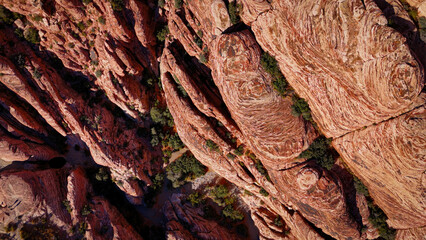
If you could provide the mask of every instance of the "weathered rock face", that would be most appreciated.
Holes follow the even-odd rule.
[[[108,201],[101,197],[89,197],[89,194],[93,196],[90,186],[82,169],[71,170],[67,178],[67,170],[39,170],[35,171],[21,170],[14,170],[2,171],[0,174],[0,201],[1,205],[0,214],[0,219],[2,232],[8,224],[17,224],[21,223],[25,224],[41,217],[46,218],[49,225],[44,226],[54,229],[55,232],[61,234],[61,239],[79,239],[78,233],[72,234],[67,233],[77,226],[82,226],[86,225],[87,231],[81,232],[88,239],[142,239],[127,222],[124,218]]]
[[[424,139],[426,138],[425,125],[425,108],[422,106],[391,120],[386,121],[374,126],[370,126],[365,129],[350,133],[334,140],[333,144],[349,167],[367,186],[371,195],[389,218],[388,222],[392,227],[404,229],[424,226],[426,220],[425,209],[425,195],[426,187],[424,183],[426,166],[425,160],[426,148]]]
[[[23,120],[26,115],[31,116],[35,115],[37,120],[41,119],[46,126],[33,129],[23,129],[26,135],[43,136],[43,132],[55,132],[51,136],[74,134],[79,136],[88,147],[95,162],[101,165],[113,168],[118,180],[125,181],[133,176],[150,183],[149,179],[144,170],[150,175],[154,165],[143,163],[149,162],[153,152],[149,150],[149,146],[146,140],[138,136],[136,127],[129,127],[124,120],[114,116],[110,110],[98,103],[104,101],[95,96],[85,100],[64,81],[56,70],[41,58],[26,44],[20,42],[9,29],[1,29],[0,43],[6,47],[0,60],[2,67],[1,84],[7,95],[15,96],[32,109],[27,110],[27,114],[20,114],[16,121],[20,121],[24,124],[32,119],[30,118]],[[49,150],[48,145],[44,146],[42,141],[39,147],[33,142],[26,143],[25,138],[8,140],[9,146],[2,144],[2,149],[11,149],[14,154],[10,159],[23,160],[25,156],[33,155],[43,160],[47,160],[56,155],[54,150]],[[16,58],[22,59],[19,66],[10,60]],[[2,95],[1,100],[7,104],[9,100]],[[13,129],[8,128],[6,134],[13,134]],[[34,132],[40,128],[41,133]],[[40,76],[36,76],[35,72],[39,72]]]
[[[260,65],[260,49],[249,30],[220,36],[212,43],[211,56],[215,60],[212,64],[212,74],[216,84],[231,115],[237,124],[250,148],[262,161],[268,168],[277,169],[289,168],[295,163],[294,159],[304,150],[308,147],[317,134],[312,126],[300,117],[294,117],[291,113],[291,97],[282,98],[272,87],[270,75],[264,71]]]
[[[424,84],[424,71],[410,51],[403,36],[386,25],[387,21],[373,1],[348,1],[338,2],[302,0],[300,1],[275,1],[270,4],[271,10],[266,10],[265,4],[251,1],[242,1],[244,8],[242,17],[245,22],[250,25],[260,45],[278,60],[280,68],[295,91],[309,103],[314,119],[323,133],[328,137],[337,137],[354,130],[394,117],[411,109]],[[253,12],[258,14],[257,18],[253,18]]]
[[[408,239],[406,240],[410,240],[423,239],[426,234],[426,230],[423,226],[423,228],[416,228],[405,230],[398,230],[396,237],[397,240]]]
[[[231,26],[231,22],[225,2],[221,0],[210,0],[206,1],[194,0],[186,1],[182,8],[177,9],[173,1],[169,1],[165,8],[166,10],[165,15],[168,19],[168,25],[172,37],[178,40],[182,44],[186,51],[190,56],[194,56],[201,59],[203,55],[206,59],[206,65],[208,60],[208,50],[211,42],[224,31]]]
[[[231,233],[225,228],[214,221],[203,219],[204,214],[201,209],[192,207],[189,203],[184,203],[185,199],[185,195],[179,194],[173,194],[170,199],[165,202],[163,209],[167,223],[166,226],[167,231],[166,234],[167,239],[242,239],[236,235]],[[184,227],[184,226],[190,227],[188,229]]]
[[[137,0],[109,1],[100,0],[86,1],[75,0],[25,1],[0,0],[0,4],[27,17],[15,21],[14,26],[28,33],[35,28],[40,37],[40,45],[23,43],[9,26],[0,26],[0,161],[46,160],[62,155],[65,138],[80,139],[86,146],[96,163],[110,168],[111,175],[133,203],[140,204],[143,191],[136,178],[151,184],[149,177],[161,166],[159,148],[153,149],[149,142],[151,119],[145,117],[154,101],[164,104],[164,96],[175,121],[175,129],[187,147],[202,163],[239,187],[250,192],[242,196],[249,207],[261,239],[319,239],[331,236],[338,239],[375,239],[379,233],[368,220],[370,213],[366,202],[372,200],[389,216],[389,225],[397,229],[397,239],[423,237],[426,219],[425,210],[425,97],[422,92],[425,76],[423,67],[426,63],[426,45],[420,41],[418,31],[400,2],[396,0],[298,1],[264,1],[238,0],[241,8],[229,1],[215,0],[168,1],[164,4]],[[74,226],[91,229],[83,234],[86,239],[141,239],[138,234],[106,199],[94,195],[83,170],[17,170],[0,171],[0,221],[3,226],[23,214],[23,221],[30,221],[47,213],[52,215],[51,223],[63,233]],[[188,206],[177,195],[165,205],[168,239],[218,238],[235,239],[234,235],[198,216],[199,211]],[[291,115],[292,100],[276,93],[271,85],[271,76],[259,65],[262,51],[268,52],[276,58],[282,71],[297,94],[308,101],[319,130],[301,118]],[[333,145],[342,156],[329,172],[311,160],[297,158],[321,134],[334,138]],[[355,192],[353,176],[346,170],[346,165],[368,187],[371,199]],[[160,22],[167,22],[170,32],[164,44],[158,43],[154,36]],[[423,1],[408,0],[424,17]],[[231,21],[238,10],[245,24],[232,25]],[[153,83],[160,74],[164,95]],[[61,205],[63,200],[69,201],[70,213]]]
[[[146,74],[154,70],[158,67],[155,48],[156,40],[154,36],[153,17],[152,12],[146,3],[133,0],[125,2],[125,6],[133,15],[126,14],[122,11],[114,11],[108,1],[95,0],[86,5],[79,1],[52,1],[48,3],[34,2],[24,2],[17,4],[8,0],[1,0],[0,4],[15,12],[28,16],[27,20],[37,28],[41,37],[40,45],[52,52],[60,59],[67,68],[87,75],[93,80],[97,77],[95,83],[109,95],[112,102],[116,104],[131,116],[138,119],[138,112],[146,113],[149,109],[148,100],[148,92],[137,83],[138,81],[147,82]]]
[[[173,66],[171,62],[166,61],[163,54],[163,60],[161,63],[162,77],[162,84],[165,92],[165,96],[171,113],[174,119],[178,133],[184,143],[191,151],[197,159],[207,166],[214,169],[219,174],[236,185],[249,191],[258,196],[260,200],[264,201],[266,205],[283,218],[286,223],[291,229],[291,233],[299,239],[322,239],[309,224],[297,213],[293,214],[291,210],[280,202],[264,196],[259,193],[262,187],[271,194],[277,196],[279,193],[274,185],[269,182],[256,168],[255,163],[252,159],[246,156],[237,156],[233,159],[224,157],[235,148],[226,134],[227,130],[225,124],[223,128],[218,127],[214,128],[214,120],[202,114],[204,113],[195,107],[190,99],[179,94],[181,94],[176,83],[171,77],[174,73],[178,79],[183,79],[181,71],[171,72],[165,71],[180,68],[167,68],[162,66]],[[210,150],[206,145],[207,139],[212,141],[219,146],[218,151]],[[257,203],[253,200],[253,204]]]
[[[162,81],[168,106],[175,120],[176,128],[182,140],[200,161],[237,185],[253,192],[260,192],[259,188],[254,184],[253,177],[260,182],[262,187],[275,196],[284,204],[300,211],[302,215],[316,224],[329,234],[338,237],[359,237],[357,225],[347,212],[345,200],[338,178],[332,178],[319,168],[316,169],[306,165],[304,171],[298,167],[290,171],[297,175],[272,170],[289,167],[296,163],[295,159],[300,153],[317,134],[311,125],[291,115],[290,100],[281,98],[271,87],[270,78],[263,70],[259,69],[260,51],[249,31],[220,36],[213,42],[212,55],[218,60],[213,63],[213,76],[231,115],[242,135],[237,141],[247,144],[265,165],[268,170],[273,172],[271,178],[275,183],[275,187],[258,172],[253,161],[246,156],[230,158],[224,157],[235,148],[225,132],[233,133],[231,125],[223,124],[223,128],[213,128],[215,121],[210,117],[223,116],[219,108],[205,106],[210,102],[216,102],[208,97],[214,94],[209,91],[197,91],[195,83],[202,84],[197,74],[188,74],[191,68],[185,64],[181,64],[175,59],[179,59],[179,51],[173,48],[177,44],[170,44],[164,51],[161,63]],[[216,151],[208,148],[207,140],[213,141],[220,148]],[[183,96],[179,91],[176,78],[187,93],[188,97]],[[249,169],[242,168],[235,160],[243,161]],[[270,113],[265,107],[276,109]],[[238,81],[237,75],[244,76]],[[289,133],[290,130],[295,131],[294,135]],[[290,217],[284,221],[293,221]],[[232,121],[225,117],[228,123]]]

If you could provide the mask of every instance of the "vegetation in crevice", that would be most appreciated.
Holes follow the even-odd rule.
[[[241,5],[236,3],[236,1],[230,1],[227,6],[228,7],[228,11],[231,23],[233,25],[238,23],[241,21],[240,16],[240,12],[242,11],[242,7]]]
[[[315,139],[306,150],[301,153],[298,157],[299,158],[304,158],[308,160],[314,160],[321,166],[329,170],[333,167],[335,160],[334,154],[335,155],[336,154],[334,149],[332,148],[331,143],[332,139],[321,136]]]
[[[171,181],[173,188],[177,188],[183,185],[187,182],[191,181],[203,175],[207,172],[207,167],[202,164],[190,153],[186,153],[171,163],[166,167],[166,177]]]
[[[358,193],[365,196],[367,201],[370,214],[369,218],[368,219],[371,224],[376,228],[378,229],[381,238],[387,240],[391,240],[395,239],[396,234],[396,230],[392,228],[390,228],[386,221],[388,218],[384,212],[376,205],[374,203],[373,199],[371,198],[367,188],[361,181],[361,180],[354,176],[354,185],[357,192]]]

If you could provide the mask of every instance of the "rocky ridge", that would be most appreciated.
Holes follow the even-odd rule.
[[[252,217],[263,239],[319,239],[331,236],[337,239],[372,239],[378,237],[378,230],[367,220],[372,213],[366,201],[373,200],[387,215],[389,225],[397,230],[396,239],[415,238],[423,234],[425,218],[424,183],[424,86],[425,44],[419,40],[416,26],[398,1],[350,1],[336,2],[303,0],[297,1],[255,1],[245,0],[234,2],[214,1],[168,1],[158,9],[154,3],[134,0],[122,1],[52,1],[14,4],[7,0],[1,0],[0,5],[27,17],[15,20],[15,29],[22,29],[24,36],[36,29],[40,45],[36,47],[19,39],[9,25],[1,28],[0,85],[0,143],[1,159],[6,161],[47,160],[64,154],[63,143],[68,135],[78,136],[86,145],[95,163],[109,168],[117,184],[128,196],[137,198],[144,195],[137,178],[150,186],[152,177],[162,165],[154,161],[161,153],[149,143],[150,119],[145,117],[155,100],[166,102],[175,123],[175,129],[184,143],[199,161],[250,194],[240,196],[250,207]],[[282,96],[274,90],[272,77],[261,65],[262,52],[267,52],[277,60],[279,67],[295,94],[307,100],[315,123],[294,116],[292,96]],[[327,169],[314,160],[299,157],[322,134],[333,139],[332,144],[341,157],[332,169]],[[139,237],[130,227],[119,225],[123,218],[104,198],[93,197],[91,205],[111,227],[107,232],[116,236]],[[84,208],[84,194],[89,185],[78,170],[68,175],[68,198],[73,209]],[[77,211],[67,216],[57,200],[51,211],[56,211],[54,223],[60,227],[81,222],[82,217]],[[165,38],[164,49],[154,36],[158,22],[166,21],[170,32]],[[95,223],[101,220],[88,216],[89,239],[97,239],[102,227]],[[168,227],[177,239],[199,230],[186,229],[170,223]],[[353,190],[354,181],[350,171],[369,189],[367,198]],[[403,31],[390,27],[389,19],[405,19],[411,30]],[[237,24],[230,5],[238,8],[242,22]],[[44,192],[37,185],[24,187],[33,193]],[[62,186],[51,189],[54,195],[64,196]],[[64,66],[51,65],[53,56],[58,57]],[[41,216],[36,208],[25,221]],[[274,225],[273,220],[278,216],[284,223],[280,226]],[[158,75],[162,78],[160,88],[153,83]],[[190,225],[201,226],[203,219],[195,219]],[[3,200],[16,195],[6,191]],[[50,170],[40,174],[48,178]]]

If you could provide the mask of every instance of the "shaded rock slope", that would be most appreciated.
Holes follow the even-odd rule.
[[[0,161],[12,164],[0,170],[0,207],[1,237],[24,237],[36,229],[63,239],[143,239],[145,223],[130,218],[138,212],[126,211],[93,181],[93,168],[105,167],[116,187],[136,206],[155,187],[172,151],[179,150],[180,140],[200,162],[239,188],[238,198],[246,204],[262,239],[420,239],[425,236],[426,216],[425,152],[426,146],[424,72],[426,45],[422,40],[426,30],[426,20],[422,1],[370,0],[320,1],[308,0],[251,1],[193,0],[156,1],[146,0],[78,0],[20,1],[0,0]],[[162,206],[163,231],[158,239],[237,239],[242,238],[221,225],[198,214],[200,210],[188,204],[184,195],[174,194]],[[71,154],[81,149],[93,163],[86,165]],[[52,165],[53,160],[65,157],[67,163],[58,167]]]

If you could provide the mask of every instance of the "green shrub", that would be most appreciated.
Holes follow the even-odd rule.
[[[426,42],[426,17],[423,16],[419,18],[419,29],[420,37],[423,42]]]
[[[82,216],[86,216],[90,214],[91,212],[92,214],[92,211],[89,205],[85,204],[87,205],[84,205],[83,209],[81,210],[81,214]]]
[[[98,19],[98,22],[102,24],[103,25],[107,24],[106,23],[106,21],[104,17],[102,16],[101,15]]]
[[[38,22],[42,20],[44,18],[40,15],[35,15],[31,18],[35,21]]]
[[[178,134],[176,132],[175,134],[168,137],[166,141],[164,141],[163,146],[168,146],[174,150],[179,150],[181,149],[185,146],[181,140]]]
[[[156,36],[158,41],[163,42],[164,42],[166,38],[170,32],[169,31],[168,25],[166,25],[161,28],[160,29],[157,33]]]
[[[225,185],[220,185],[216,186],[209,192],[210,196],[214,198],[215,199],[222,199],[227,197],[230,196],[230,193],[228,189]]]
[[[185,154],[180,157],[176,160],[168,165],[166,168],[166,173],[167,177],[172,183],[172,187],[176,188],[181,186],[187,182],[192,180],[205,174],[208,169],[198,161],[193,155],[189,155]]]
[[[24,33],[24,37],[27,41],[31,43],[36,44],[40,43],[40,38],[38,32],[39,31],[35,28],[28,28]]]
[[[298,158],[304,158],[309,160],[313,159],[314,160],[320,165],[324,168],[328,169],[329,170],[333,167],[334,163],[334,159],[332,153],[332,149],[330,145],[332,139],[328,139],[324,137],[319,137],[313,141],[309,147],[298,156]]]
[[[192,206],[198,206],[203,203],[203,197],[199,192],[195,192],[188,195],[187,200],[188,201],[190,202]]]
[[[395,229],[391,229],[388,225],[386,221],[388,219],[386,215],[379,207],[375,205],[370,201],[369,200],[368,205],[370,211],[370,215],[368,219],[371,224],[376,228],[379,230],[380,237],[387,240],[391,240],[395,239],[396,231]]]
[[[183,97],[187,97],[188,95],[186,91],[183,87],[184,86],[178,85],[178,88],[181,93]]]
[[[357,193],[361,194],[365,196],[369,196],[369,193],[367,187],[362,183],[360,179],[354,176],[354,185],[357,192]]]
[[[164,8],[165,4],[165,0],[158,0],[158,5],[159,7]]]
[[[14,32],[17,37],[20,38],[24,38],[24,35],[22,30],[18,28],[16,28]]]
[[[82,0],[83,4],[86,5],[87,5],[93,1],[91,0]]]
[[[242,156],[244,153],[244,147],[241,145],[239,146],[234,150],[234,154],[238,156]]]
[[[174,0],[174,5],[176,9],[180,9],[181,8],[183,4],[183,0]]]
[[[234,160],[236,156],[234,154],[230,153],[228,153],[227,156],[228,159]]]
[[[156,123],[165,126],[173,127],[174,124],[172,115],[170,113],[168,109],[161,109],[156,106],[155,106],[151,108],[150,113],[151,118],[155,124]]]
[[[207,139],[205,144],[207,148],[211,151],[213,151],[220,152],[220,148],[219,147],[216,143],[209,139],[208,141]]]
[[[110,3],[113,10],[116,11],[122,11],[124,8],[124,4],[123,0],[109,0]]]
[[[208,195],[212,200],[214,202],[220,206],[222,207],[233,204],[235,201],[235,200],[231,195],[230,197],[230,193],[228,189],[225,185],[220,185],[216,186],[209,191]]]
[[[311,115],[311,111],[307,102],[302,98],[298,98],[297,96],[293,96],[292,101],[293,99],[293,104],[291,107],[292,111],[291,114],[297,117],[301,116],[307,121],[314,123]]]
[[[202,52],[199,56],[199,61],[204,64],[208,62],[206,55],[203,53]]]
[[[266,52],[264,52],[261,57],[261,65],[265,71],[271,75],[272,79],[272,85],[274,88],[280,95],[285,96],[288,94],[289,90],[289,85],[279,68],[278,63],[273,57]]]
[[[256,159],[255,162],[256,169],[258,170],[261,175],[265,177],[268,181],[271,181],[270,177],[267,171],[263,165],[260,160]]]
[[[103,73],[102,72],[101,70],[97,70],[95,73],[95,74],[97,78],[101,77]]]
[[[98,181],[106,182],[107,181],[110,179],[109,173],[107,168],[101,167],[103,168],[99,168],[97,173],[95,175],[95,179]]]
[[[270,195],[269,194],[264,188],[261,188],[259,192],[260,194],[266,197]]]
[[[63,201],[62,202],[63,206],[65,207],[68,213],[71,213],[72,211],[72,209],[70,205],[70,201],[66,200],[65,200]]]
[[[77,26],[82,33],[86,28],[87,27],[85,23],[83,21],[79,21],[81,22],[77,23]]]
[[[197,36],[194,36],[194,41],[199,48],[202,48],[203,44],[203,42],[201,38]]]
[[[228,3],[228,9],[230,20],[232,24],[236,24],[236,23],[240,22],[240,15],[239,17],[241,7],[240,5],[235,2],[237,1],[233,1]]]
[[[279,226],[277,227],[282,227],[283,225],[283,223],[280,216],[278,214],[274,220],[274,225]]]
[[[35,79],[39,79],[43,76],[42,75],[38,69],[36,68],[33,72],[33,76]]]
[[[226,217],[231,219],[235,221],[240,221],[244,219],[244,214],[238,210],[234,209],[235,208],[231,205],[228,205],[222,210],[222,214]]]
[[[151,188],[152,189],[156,191],[161,189],[163,185],[164,179],[164,174],[162,173],[158,173],[153,177],[155,178],[151,179],[152,183]]]
[[[5,24],[9,25],[13,24],[15,20],[19,19],[23,19],[24,17],[24,16],[14,12],[9,11],[8,9],[3,6],[0,5],[0,24]]]

